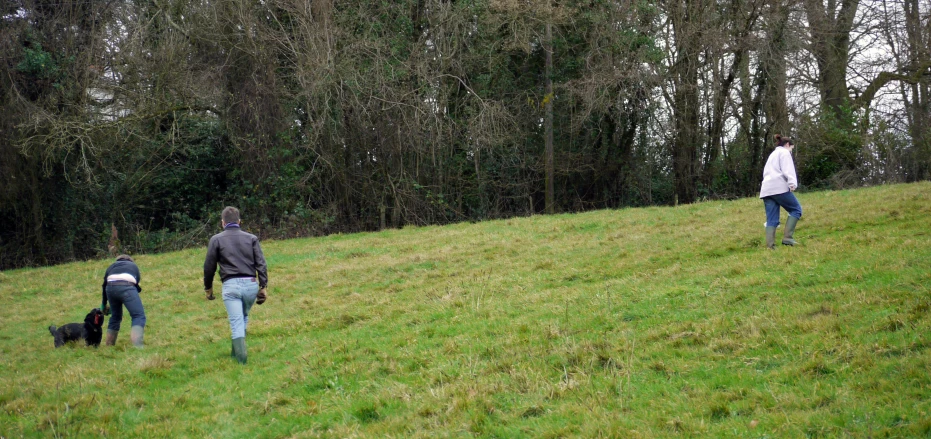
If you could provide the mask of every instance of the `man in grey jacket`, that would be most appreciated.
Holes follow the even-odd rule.
[[[232,335],[232,356],[242,364],[246,364],[247,356],[245,338],[249,312],[254,303],[263,304],[267,297],[267,266],[257,237],[241,230],[240,211],[234,207],[226,207],[221,214],[221,225],[225,231],[213,236],[210,240],[204,265],[204,286],[207,300],[214,300],[213,289],[213,280],[218,264],[222,283],[222,298],[228,314]]]

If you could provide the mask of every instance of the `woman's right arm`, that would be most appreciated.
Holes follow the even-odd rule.
[[[107,312],[107,301],[106,286],[108,275],[109,277],[110,268],[108,267],[104,274],[103,278],[102,289],[102,304],[100,309],[106,314]]]
[[[795,166],[791,154],[787,152],[787,153],[782,155],[780,159],[780,168],[789,187],[790,191],[794,192],[797,189],[798,183]]]

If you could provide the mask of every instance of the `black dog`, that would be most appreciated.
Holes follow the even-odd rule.
[[[54,337],[55,348],[59,347],[70,341],[85,340],[87,346],[91,346],[98,347],[101,341],[102,335],[102,326],[104,319],[104,313],[98,308],[94,308],[85,318],[83,324],[79,323],[70,323],[57,328],[53,325],[49,327],[49,331]]]

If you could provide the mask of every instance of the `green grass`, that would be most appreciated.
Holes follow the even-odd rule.
[[[799,195],[806,212],[795,235],[802,245],[770,252],[763,249],[763,204],[757,199],[516,219],[262,243],[270,265],[270,302],[254,308],[248,337],[249,365],[242,367],[230,359],[229,328],[221,302],[202,299],[203,249],[139,257],[148,320],[145,350],[131,349],[126,327],[115,347],[54,349],[46,327],[79,320],[99,302],[99,285],[108,260],[0,273],[0,436],[8,437],[630,437],[931,437],[931,183]]]

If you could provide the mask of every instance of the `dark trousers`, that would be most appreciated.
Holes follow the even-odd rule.
[[[129,285],[108,285],[106,288],[107,296],[112,314],[109,320],[108,329],[114,331],[119,331],[123,316],[123,307],[125,306],[131,317],[132,321],[132,326],[145,326],[146,318],[142,302],[135,286]]]
[[[780,224],[780,207],[786,210],[790,216],[801,219],[802,213],[802,207],[795,196],[791,191],[786,193],[769,196],[763,198],[764,206],[766,214],[766,226],[775,227]]]

